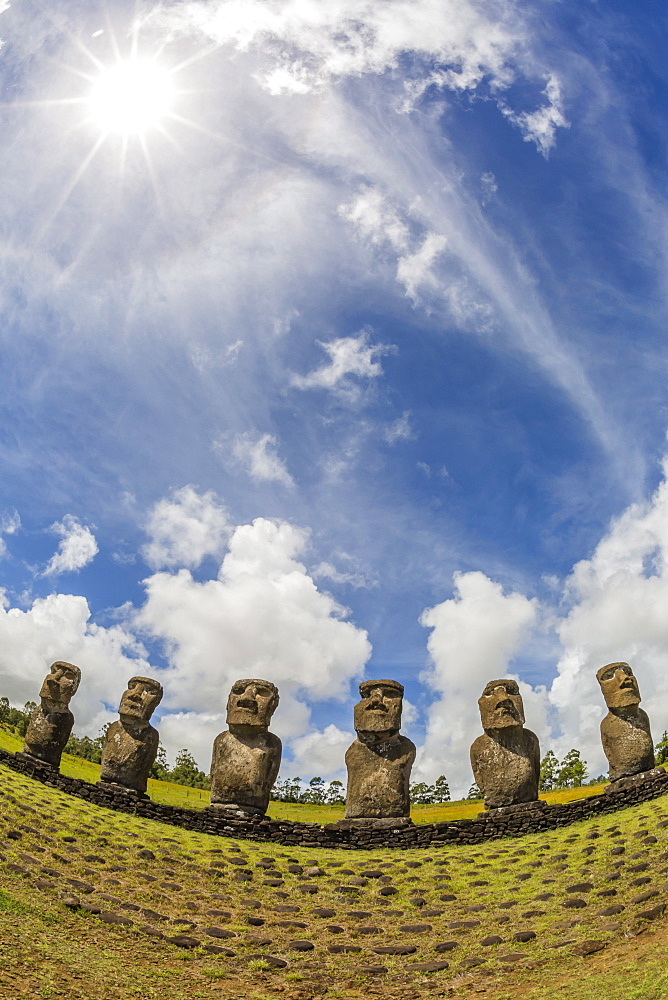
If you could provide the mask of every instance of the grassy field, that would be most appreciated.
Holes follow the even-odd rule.
[[[323,824],[343,818],[345,808],[341,805],[310,805],[272,801],[268,812],[273,819],[318,823]],[[192,808],[203,808],[209,804],[209,792],[169,782],[149,779],[148,793],[152,800],[171,805]],[[481,801],[455,801],[449,803],[412,807],[411,816],[415,823],[433,823],[475,817],[483,808]],[[69,755],[64,755],[61,766],[62,774],[95,783],[99,778],[100,765]],[[605,786],[601,785],[543,793],[540,797],[549,802],[565,802],[594,794],[600,794]],[[21,749],[22,741],[0,728],[0,748],[13,752]]]
[[[105,810],[51,789],[0,766],[0,997],[89,1000],[233,998],[303,1000],[385,996],[394,1000],[448,996],[489,1000],[566,1000],[658,1000],[668,995],[668,922],[663,915],[668,867],[668,802],[665,798],[559,831],[465,847],[376,852],[313,850],[216,838]]]

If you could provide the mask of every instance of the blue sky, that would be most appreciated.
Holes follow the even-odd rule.
[[[668,495],[666,491],[666,14],[661,3],[436,0],[333,0],[322,6],[295,0],[86,4],[63,0],[49,10],[18,0],[0,13],[0,66],[3,197],[0,207],[0,464],[1,587],[0,686],[18,705],[34,695],[46,667],[56,657],[78,662],[85,677],[73,707],[79,731],[93,733],[114,714],[125,680],[134,672],[161,676],[166,687],[159,728],[171,754],[186,744],[206,767],[212,739],[223,727],[227,690],[236,676],[267,676],[282,687],[274,726],[285,742],[285,773],[340,775],[359,678],[391,675],[406,684],[405,730],[420,747],[416,776],[447,774],[456,790],[469,788],[468,746],[479,732],[476,699],[488,679],[509,673],[521,679],[528,721],[546,749],[582,748],[594,774],[605,767],[597,734],[604,708],[592,675],[609,659],[632,661],[658,738],[667,724]]]

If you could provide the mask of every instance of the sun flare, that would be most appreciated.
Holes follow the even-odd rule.
[[[171,110],[174,96],[174,90],[170,73],[159,67],[152,61],[132,58],[121,62],[103,71],[95,81],[88,100],[92,120],[104,132],[126,135],[141,134],[149,129],[158,127]]]

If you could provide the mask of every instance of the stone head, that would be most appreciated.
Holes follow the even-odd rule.
[[[617,709],[632,706],[637,706],[641,700],[637,680],[629,664],[624,662],[614,662],[604,666],[597,671],[597,677],[608,709]]]
[[[148,723],[154,711],[158,706],[163,696],[163,687],[157,680],[139,676],[130,678],[126,691],[122,695],[119,707],[119,714],[122,720],[135,723],[141,722]]]
[[[66,711],[70,700],[76,692],[80,683],[81,673],[79,667],[64,661],[56,661],[51,665],[49,674],[45,678],[39,693],[40,699],[47,703],[49,710],[54,711]]]
[[[247,725],[265,728],[269,726],[271,718],[279,702],[279,695],[278,688],[271,682],[260,679],[240,679],[233,684],[227,701],[227,725]]]
[[[354,727],[357,732],[398,732],[401,726],[402,702],[404,690],[403,685],[393,680],[371,680],[362,682],[359,686],[361,700],[354,707]]]
[[[486,686],[478,702],[483,729],[497,729],[520,726],[524,724],[525,720],[522,697],[517,682],[510,679],[491,680]]]

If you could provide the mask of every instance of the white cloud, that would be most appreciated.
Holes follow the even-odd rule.
[[[404,285],[407,296],[416,302],[418,289],[425,285],[433,287],[437,286],[437,281],[432,271],[432,266],[447,245],[447,240],[441,235],[434,233],[428,233],[421,246],[416,252],[398,257],[397,272],[397,280]]]
[[[358,238],[376,246],[386,243],[395,251],[403,250],[408,244],[411,233],[406,222],[400,218],[398,211],[380,189],[369,186],[361,192],[349,203],[339,206],[338,214],[351,224]]]
[[[369,343],[369,334],[363,330],[356,336],[337,338],[331,342],[317,342],[329,356],[329,362],[305,376],[294,374],[291,380],[292,385],[301,389],[312,389],[319,388],[335,391],[340,395],[356,398],[360,387],[351,381],[352,376],[361,379],[370,379],[379,377],[382,373],[382,367],[377,358],[396,349],[391,345]]]
[[[401,55],[414,52],[432,65],[434,61],[444,65],[440,79],[428,71],[431,82],[454,89],[472,89],[486,76],[495,87],[505,86],[513,76],[507,64],[517,50],[523,31],[507,5],[489,4],[483,7],[469,0],[389,0],[381,5],[373,0],[331,0],[327,4],[305,3],[294,0],[223,0],[217,4],[183,3],[176,11],[160,12],[159,17],[177,25],[197,26],[221,44],[230,43],[243,50],[261,45],[271,64],[257,76],[270,93],[304,94],[334,78],[378,74],[396,66]]]
[[[89,527],[82,525],[74,515],[67,514],[61,522],[52,523],[50,530],[62,536],[57,550],[48,563],[43,574],[55,576],[64,572],[74,572],[80,570],[91,562],[99,551],[96,540]]]
[[[393,445],[402,440],[414,440],[417,436],[411,424],[410,415],[410,411],[405,411],[399,418],[384,429],[383,434],[384,439],[388,444]]]
[[[115,710],[128,678],[135,674],[150,675],[153,668],[148,664],[143,646],[121,625],[104,628],[91,622],[89,605],[83,596],[52,594],[45,598],[35,600],[27,610],[7,606],[6,600],[0,610],[0,692],[18,706],[29,700],[36,700],[43,678],[52,662],[62,659],[79,665],[82,673],[82,683],[71,704],[75,719],[75,732],[96,736],[102,725],[114,718]]]
[[[21,524],[18,512],[14,511],[10,513],[6,513],[0,517],[0,559],[4,558],[8,551],[6,543],[2,537],[3,534],[8,535],[15,534],[19,529]]]
[[[310,710],[307,701],[345,698],[350,681],[360,677],[371,650],[366,633],[345,619],[346,611],[329,595],[319,591],[299,557],[307,547],[308,533],[286,523],[261,518],[235,529],[217,578],[198,583],[185,568],[175,574],[157,573],[145,580],[147,599],[134,618],[135,627],[164,644],[170,666],[165,674],[165,707],[199,713],[223,712],[231,684],[239,677],[259,676],[279,685],[281,701],[271,727],[283,738],[291,739],[308,731]]]
[[[668,673],[666,669],[668,657],[668,462],[664,462],[664,479],[649,502],[633,504],[618,518],[613,521],[591,557],[576,564],[566,583],[565,596],[571,610],[554,624],[563,648],[550,694],[550,700],[558,714],[561,735],[560,748],[581,747],[595,774],[606,768],[600,744],[599,724],[606,710],[594,672],[607,662],[622,660],[630,662],[638,677],[644,706],[650,716],[656,739],[668,726]]]
[[[354,731],[343,731],[333,724],[329,724],[322,730],[312,730],[293,740],[291,747],[292,762],[287,766],[283,765],[283,773],[298,774],[308,777],[319,776],[327,780],[338,778],[346,782],[344,757],[347,749],[356,737]]]
[[[486,172],[481,175],[480,180],[482,195],[482,203],[485,205],[489,203],[497,192],[498,190],[498,185],[495,176],[492,172]]]
[[[518,126],[526,142],[534,142],[541,153],[546,157],[554,146],[556,142],[556,129],[570,127],[563,111],[561,97],[561,89],[559,81],[554,75],[549,75],[544,93],[548,100],[547,104],[531,112],[514,113],[509,108],[502,108],[503,112],[509,120]]]
[[[454,794],[466,792],[472,780],[469,762],[469,745],[481,730],[477,702],[486,683],[492,678],[508,676],[509,665],[520,648],[536,618],[536,604],[519,593],[504,594],[502,587],[480,572],[454,574],[455,596],[425,611],[419,621],[432,630],[427,643],[431,664],[422,679],[439,694],[428,710],[426,739],[418,758],[417,773],[430,779],[445,772]],[[525,685],[522,692],[530,695],[530,689]]]
[[[197,568],[206,556],[221,556],[231,528],[226,511],[217,501],[212,491],[199,495],[193,486],[188,485],[173,492],[171,498],[161,500],[150,509],[146,524],[146,530],[151,540],[142,548],[142,555],[152,569],[179,567]]]
[[[344,552],[336,552],[336,559],[346,565],[346,569],[338,569],[328,561],[321,562],[313,571],[314,579],[330,579],[333,583],[351,586],[356,589],[378,586],[378,580],[367,573],[356,558]]]
[[[293,488],[295,484],[284,463],[276,453],[277,441],[273,435],[265,434],[256,439],[249,433],[238,435],[232,446],[233,456],[245,469],[252,479],[259,481],[273,481],[278,482],[289,488]]]

